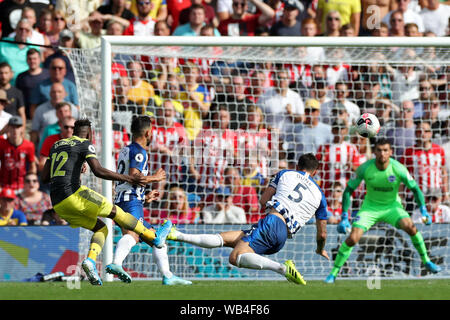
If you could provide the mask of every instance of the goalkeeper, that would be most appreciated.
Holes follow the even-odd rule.
[[[405,167],[397,161],[391,158],[392,152],[391,144],[387,139],[381,138],[375,143],[375,158],[367,161],[357,168],[355,179],[349,181],[343,195],[342,212],[342,220],[338,226],[338,232],[345,234],[350,227],[348,216],[348,210],[350,206],[350,196],[364,179],[366,186],[366,195],[362,205],[353,222],[350,234],[340,247],[331,271],[325,280],[326,283],[333,283],[340,269],[351,254],[353,248],[359,241],[364,232],[368,231],[377,221],[385,222],[408,233],[426,268],[433,273],[439,272],[441,268],[430,261],[422,235],[416,228],[409,215],[403,208],[398,190],[402,181],[414,194],[415,200],[419,207],[423,218],[426,224],[431,224],[431,220],[426,208],[422,192]]]

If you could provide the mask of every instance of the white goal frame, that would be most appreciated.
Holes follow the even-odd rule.
[[[240,46],[247,47],[332,47],[444,47],[450,47],[450,37],[201,37],[157,36],[153,37],[131,36],[101,36],[101,57],[102,61],[101,70],[101,107],[102,135],[101,160],[104,167],[111,170],[115,170],[113,163],[112,114],[112,81],[111,72],[112,58],[112,45],[129,46],[141,46],[145,45],[158,46],[188,46],[209,47],[213,46],[222,47]],[[110,231],[106,240],[103,253],[103,265],[111,264],[113,257],[113,227],[111,219],[105,219],[105,223]],[[112,181],[102,180],[102,194],[108,199],[112,201]],[[112,275],[106,274],[105,281],[113,281]],[[104,134],[110,132],[112,134]]]

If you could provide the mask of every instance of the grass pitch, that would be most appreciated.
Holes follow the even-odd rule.
[[[308,281],[306,286],[297,285],[284,281],[194,281],[192,286],[163,286],[160,281],[135,281],[129,284],[116,281],[106,283],[102,286],[92,286],[86,281],[82,281],[79,288],[70,289],[66,282],[32,283],[12,282],[0,283],[0,300],[186,300],[190,301],[209,300],[361,300],[450,300],[450,279],[425,279],[423,280],[381,280],[379,289],[368,289],[366,281],[341,280],[333,284],[326,284],[321,281]]]

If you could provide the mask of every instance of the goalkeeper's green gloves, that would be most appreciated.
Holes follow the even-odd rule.
[[[337,227],[337,231],[340,233],[346,234],[350,232],[351,228],[351,226],[348,217],[348,212],[342,212],[341,218],[341,222],[339,223]]]
[[[425,205],[423,205],[420,207],[420,211],[422,215],[422,219],[425,224],[427,225],[431,225],[432,223],[432,219],[429,214],[428,215],[427,209]]]

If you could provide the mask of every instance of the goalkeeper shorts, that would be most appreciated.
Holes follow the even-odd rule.
[[[404,210],[403,206],[399,203],[394,203],[387,207],[382,207],[374,205],[368,204],[363,203],[362,207],[355,217],[352,218],[352,227],[362,228],[365,232],[369,230],[375,223],[380,222],[385,222],[391,225],[396,228],[398,228],[399,221],[404,218],[410,218],[410,215]]]

